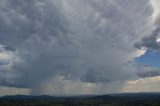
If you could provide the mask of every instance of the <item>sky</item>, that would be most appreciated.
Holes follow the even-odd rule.
[[[145,54],[135,59],[138,64],[141,65],[148,65],[154,67],[160,68],[160,53],[159,52],[155,52],[147,51]]]
[[[100,94],[135,92],[160,92],[160,30],[160,0],[76,0],[0,0],[0,96],[7,95],[15,95],[19,94],[30,95],[43,95],[66,96],[77,95]]]

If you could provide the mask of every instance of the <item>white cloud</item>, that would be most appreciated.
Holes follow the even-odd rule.
[[[11,58],[9,54],[5,53],[0,53],[0,60],[9,60]]]
[[[144,78],[136,80],[126,82],[124,85],[124,86],[121,92],[160,92],[160,88],[159,90],[160,86],[160,76],[155,76],[157,77]]]
[[[158,0],[151,0],[151,4],[153,5],[154,12],[152,16],[154,20],[159,16],[160,12],[160,1]]]
[[[10,87],[0,86],[0,96],[11,95],[29,95],[30,90],[28,89],[22,88]]]
[[[8,50],[4,50],[6,49],[1,45],[0,46],[0,66],[6,66],[10,64],[14,61],[16,56],[15,56],[14,52]]]

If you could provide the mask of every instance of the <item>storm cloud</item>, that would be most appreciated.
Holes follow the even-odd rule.
[[[156,52],[158,51],[159,53],[160,49],[160,11],[159,7],[160,3],[158,0],[151,0],[151,4],[153,5],[154,12],[152,16],[153,20],[154,20],[153,23],[154,25],[151,32],[147,35],[145,36],[139,41],[135,44],[135,47],[140,48],[138,49],[145,48],[151,51],[156,51]]]
[[[143,41],[135,47],[135,43],[141,39],[148,39],[143,37],[151,31],[153,26],[151,18],[153,13],[153,9],[149,0],[134,1],[128,0],[103,0],[99,1],[95,0],[0,0],[0,43],[4,51],[9,53],[12,57],[7,64],[2,65],[0,80],[1,78],[0,84],[4,86],[12,86],[31,89],[31,94],[57,94],[55,95],[84,94],[118,92],[125,81],[137,78],[137,74],[136,69],[133,64],[134,58],[141,55],[145,52],[136,48],[142,45],[151,47],[150,42],[157,46],[154,42],[154,38],[146,43]]]
[[[160,76],[160,70],[157,68],[149,66],[141,66],[139,69],[138,75],[142,78],[145,77],[151,77]]]
[[[157,28],[153,31],[152,31],[151,35],[148,36],[141,39],[141,41],[137,42],[135,45],[135,47],[140,48],[138,49],[144,48],[148,49],[152,51],[159,51],[160,49],[160,40],[159,42],[160,38],[160,27],[159,29],[160,26],[157,27],[159,28]]]

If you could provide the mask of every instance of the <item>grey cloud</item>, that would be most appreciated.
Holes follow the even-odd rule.
[[[0,0],[0,43],[4,46],[6,50],[10,50],[18,59],[13,62],[9,69],[3,69],[1,85],[24,87],[31,88],[32,93],[41,94],[46,88],[41,87],[47,80],[47,84],[53,86],[57,81],[48,81],[49,79],[53,79],[59,76],[63,76],[64,80],[75,83],[80,80],[80,85],[76,85],[75,88],[88,83],[94,83],[95,85],[98,83],[109,83],[109,89],[112,90],[112,83],[119,81],[125,81],[137,77],[134,66],[127,61],[132,61],[137,55],[137,49],[133,46],[135,41],[139,40],[143,35],[141,29],[148,30],[148,19],[152,14],[152,9],[149,5],[149,0],[144,0],[131,2],[130,0],[111,0],[104,0],[100,1],[94,0],[43,0]],[[55,92],[67,89],[65,84],[60,85],[59,85],[61,89],[57,89]],[[115,90],[119,89],[121,84],[115,85],[113,84]],[[101,90],[105,88],[97,88]]]
[[[84,78],[84,79],[81,80],[84,82],[88,82],[97,83],[101,82],[99,83],[106,82],[111,82],[110,78],[106,78],[109,77],[103,73],[100,69],[96,70],[91,70],[87,72]]]
[[[7,51],[15,51],[13,50],[15,49],[10,46],[6,46],[3,48]]]
[[[158,13],[156,18],[155,16],[154,19],[155,17],[153,24],[154,22],[153,28],[151,29],[154,29],[150,32],[151,33],[145,36],[139,41],[135,44],[135,47],[140,48],[138,49],[144,48],[148,49],[152,51],[159,51],[160,49],[160,42],[156,40],[160,38],[160,24],[159,26],[160,22],[160,17]],[[158,1],[154,1],[158,4],[160,3]],[[154,11],[156,12],[159,11],[155,9]]]
[[[138,74],[137,72],[138,76],[143,78],[144,77],[151,77],[160,76],[160,70],[157,68],[152,67],[148,66],[144,66],[140,68]]]
[[[150,36],[142,38],[142,40],[136,43],[135,46],[136,47],[140,49],[143,47],[144,47],[151,50],[155,51],[159,51],[160,49],[160,42],[157,42],[157,39],[160,35],[160,27],[157,28],[153,31],[152,32]]]
[[[60,16],[58,10],[52,6],[49,0],[48,0],[44,2],[40,0],[32,1],[33,0],[26,1],[22,0],[24,1],[16,0],[18,1],[10,0],[12,1],[4,0],[0,1],[3,2],[4,2],[1,9],[0,13],[1,17],[1,22],[0,29],[1,35],[0,39],[1,43],[5,45],[7,47],[13,48],[19,46],[24,41],[28,39],[32,36],[36,36],[37,35],[43,39],[48,39],[49,35],[54,35],[56,36],[58,32],[57,29],[61,29],[62,32],[65,26],[60,24],[63,24],[63,16]],[[52,25],[54,25],[54,28],[52,28]],[[49,14],[49,18],[48,16]]]

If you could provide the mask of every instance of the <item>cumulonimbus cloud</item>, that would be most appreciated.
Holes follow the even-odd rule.
[[[72,92],[66,87],[70,87],[62,81],[72,85],[72,82],[78,82],[79,85],[75,84],[72,89],[76,89],[81,86],[84,89],[88,84],[92,85],[86,88],[91,89],[95,89],[90,91],[90,93],[97,93],[102,91],[106,92],[117,91],[121,84],[113,84],[118,81],[123,82],[138,76],[135,71],[135,68],[132,63],[134,58],[140,55],[138,49],[134,47],[135,42],[139,41],[146,33],[150,32],[152,25],[151,18],[153,11],[151,6],[149,0],[134,1],[128,0],[103,0],[99,1],[95,0],[33,0],[0,0],[0,44],[3,45],[5,50],[13,53],[18,59],[14,60],[10,66],[11,67],[3,70],[3,77],[1,77],[1,85],[30,88],[33,94],[39,94],[47,92],[47,88],[40,87],[43,85],[49,86],[53,86],[52,95],[57,92],[67,94]],[[104,86],[100,84],[102,83],[111,87],[109,87],[104,90]],[[75,94],[79,94],[84,91],[77,90]],[[115,89],[111,89],[113,85]],[[61,87],[54,87],[54,86],[54,85]],[[63,77],[63,79],[59,78]]]

